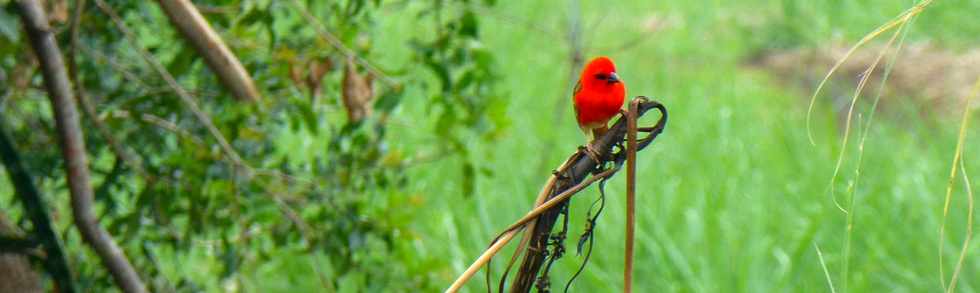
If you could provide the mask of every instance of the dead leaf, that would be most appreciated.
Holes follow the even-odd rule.
[[[371,106],[374,94],[372,85],[373,77],[369,74],[365,76],[358,73],[352,58],[348,58],[346,62],[343,80],[342,99],[348,115],[348,121],[351,123],[356,123],[371,115]]]

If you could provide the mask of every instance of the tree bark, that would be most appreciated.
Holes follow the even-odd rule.
[[[32,267],[29,259],[26,255],[15,250],[11,250],[4,245],[0,247],[0,292],[14,292],[37,293],[43,292],[42,284],[40,276]],[[10,237],[10,235],[19,234],[15,226],[7,220],[5,215],[0,210],[0,237]]]
[[[220,81],[237,99],[252,102],[260,101],[260,95],[251,77],[236,57],[211,27],[206,20],[189,0],[157,0],[160,6],[172,23],[184,37],[204,59],[209,68],[217,75]]]
[[[144,285],[123,252],[108,233],[98,225],[98,221],[92,210],[93,196],[83,138],[74,98],[61,54],[41,4],[36,0],[19,0],[19,5],[23,23],[37,58],[40,62],[45,86],[48,92],[54,114],[63,157],[65,163],[74,221],[82,237],[97,253],[119,287],[126,292],[147,292]]]

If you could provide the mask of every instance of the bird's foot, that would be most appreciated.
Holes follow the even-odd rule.
[[[579,149],[580,151],[592,159],[598,165],[602,164],[601,156],[600,156],[599,152],[595,149],[591,143],[589,143],[584,146],[580,146]]]
[[[564,172],[566,171],[552,170],[552,174],[558,179],[561,180],[565,180],[569,179],[569,176]]]

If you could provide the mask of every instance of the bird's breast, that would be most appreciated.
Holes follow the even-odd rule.
[[[607,93],[591,92],[584,91],[575,96],[575,106],[577,114],[577,119],[580,125],[585,125],[599,123],[604,124],[610,119],[618,113],[624,102],[624,96],[621,92],[617,94],[615,91]]]

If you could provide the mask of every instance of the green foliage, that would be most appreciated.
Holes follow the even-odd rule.
[[[461,169],[463,192],[466,196],[474,193],[475,165],[468,158],[468,148],[465,142],[467,138],[460,131],[471,129],[485,141],[490,141],[499,135],[500,125],[507,123],[499,109],[506,105],[499,103],[501,93],[492,85],[497,78],[493,70],[494,64],[493,55],[479,39],[480,26],[476,15],[472,8],[467,6],[448,5],[447,9],[437,10],[425,10],[418,13],[420,19],[430,18],[436,29],[436,34],[429,39],[412,39],[411,44],[416,53],[417,62],[426,66],[437,79],[437,89],[429,100],[426,111],[434,115],[436,122],[435,127],[436,133],[444,142],[441,152],[461,154],[465,159]],[[443,7],[442,1],[434,1],[436,6]],[[495,111],[499,112],[494,115],[486,115]]]
[[[432,2],[414,5],[362,0],[338,1],[300,1],[301,8],[288,1],[213,1],[194,2],[253,76],[265,99],[256,104],[235,101],[220,85],[193,49],[185,43],[153,1],[107,1],[137,36],[137,45],[149,51],[193,96],[249,167],[235,165],[199,120],[142,58],[107,15],[89,0],[80,23],[80,39],[76,51],[80,84],[114,137],[137,154],[147,174],[141,174],[117,158],[88,116],[84,119],[103,225],[114,235],[154,290],[192,291],[245,286],[247,291],[266,291],[266,284],[250,282],[256,269],[277,263],[303,266],[294,270],[317,273],[298,282],[324,279],[313,290],[353,292],[398,288],[409,291],[437,289],[430,273],[441,260],[418,259],[409,243],[417,236],[412,225],[416,210],[402,208],[416,203],[418,197],[405,193],[407,162],[417,155],[392,145],[387,137],[389,119],[397,119],[406,92],[431,96],[435,107],[428,112],[439,113],[439,141],[423,149],[460,158],[459,164],[470,171],[477,163],[462,142],[467,136],[478,136],[490,142],[506,123],[502,115],[489,115],[502,106],[502,95],[492,90],[496,70],[492,54],[480,46],[479,25],[470,7],[483,4]],[[5,100],[3,106],[21,150],[29,150],[29,166],[51,195],[65,196],[63,173],[39,73],[23,61],[31,59],[10,10],[0,16],[0,61]],[[387,76],[376,76],[374,114],[364,121],[348,123],[340,100],[346,54],[323,38],[319,25],[365,62],[372,63],[381,55],[416,56],[380,66]],[[378,29],[377,22],[386,13],[453,15],[447,21],[436,18],[427,26],[442,32],[431,44],[432,52],[416,48],[428,35],[411,36],[414,47],[375,47],[376,40],[393,34]],[[82,291],[101,291],[111,285],[104,269],[73,232],[66,240]],[[447,73],[445,81],[418,77],[429,71]],[[280,259],[281,254],[319,261],[301,262]],[[62,33],[61,48],[72,51],[70,39]],[[319,21],[313,24],[302,16],[307,11]],[[414,66],[416,60],[426,60],[427,67]],[[475,178],[471,172],[466,184],[473,186]],[[59,29],[67,29],[66,23],[53,23]],[[68,214],[66,204],[55,209]],[[187,266],[203,267],[195,270],[180,269]],[[362,65],[356,71],[368,74]]]

